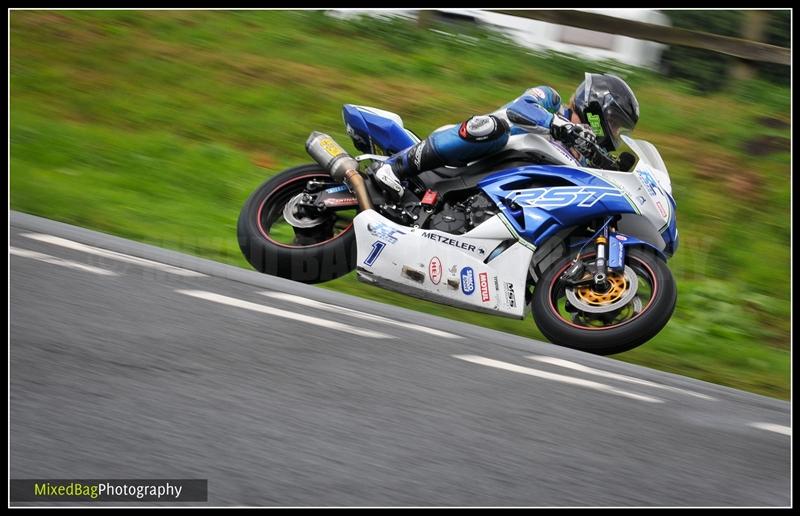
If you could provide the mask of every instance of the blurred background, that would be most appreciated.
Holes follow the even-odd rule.
[[[530,87],[548,83],[568,99],[586,71],[619,73],[634,89],[641,105],[641,120],[634,135],[656,144],[670,170],[682,244],[671,264],[679,289],[678,307],[670,323],[653,341],[614,358],[780,398],[789,398],[790,294],[790,69],[787,65],[741,59],[708,50],[652,42],[565,25],[482,11],[445,9],[425,11],[10,11],[10,208],[249,268],[238,248],[235,228],[239,210],[250,192],[272,174],[309,161],[303,145],[311,130],[328,132],[353,152],[341,121],[341,105],[349,102],[398,112],[408,128],[423,136],[441,126],[495,110]],[[790,11],[680,10],[616,10],[604,13],[619,18],[790,46]],[[541,340],[532,319],[515,321],[432,304],[358,283],[352,274],[321,286]]]

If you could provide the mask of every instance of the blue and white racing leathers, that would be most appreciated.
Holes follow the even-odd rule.
[[[519,97],[491,114],[472,117],[458,125],[446,127],[436,131],[420,142],[390,157],[387,161],[398,178],[404,178],[428,170],[443,166],[461,166],[499,151],[503,149],[511,135],[530,132],[548,134],[556,112],[569,119],[569,110],[561,104],[561,99],[557,91],[548,86],[538,86],[527,90]],[[524,120],[524,129],[510,120]]]

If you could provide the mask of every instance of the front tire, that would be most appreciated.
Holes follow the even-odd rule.
[[[677,299],[677,289],[671,272],[664,261],[652,250],[635,248],[627,250],[626,269],[634,272],[637,276],[637,292],[630,302],[615,311],[602,314],[580,311],[570,304],[566,291],[568,287],[559,279],[572,262],[572,257],[568,256],[551,266],[542,276],[536,286],[532,302],[532,309],[535,322],[546,338],[555,344],[596,354],[606,355],[624,352],[641,345],[656,335],[668,322],[674,310]],[[603,308],[604,298],[589,291],[586,295],[587,306]],[[624,286],[620,286],[619,299],[625,299]],[[620,285],[632,284],[623,278],[619,280]],[[584,260],[593,258],[591,254],[582,256]],[[572,299],[577,299],[574,294],[576,289],[572,289]]]
[[[335,212],[325,215],[322,219],[311,221],[314,225],[308,228],[298,229],[290,225],[282,216],[286,204],[303,191],[309,180],[332,181],[330,174],[317,164],[294,167],[284,171],[269,179],[250,195],[240,213],[237,226],[238,243],[245,258],[257,271],[305,283],[317,283],[331,280],[346,274],[355,268],[356,254],[356,241],[352,220],[355,210],[350,213]]]

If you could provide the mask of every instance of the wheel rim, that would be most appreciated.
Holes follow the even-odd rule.
[[[319,173],[312,173],[287,180],[272,190],[269,195],[262,200],[257,211],[256,220],[259,231],[264,238],[281,247],[294,248],[312,247],[322,245],[341,237],[349,232],[352,228],[352,220],[357,213],[356,209],[332,212],[331,216],[319,224],[308,228],[295,228],[284,217],[284,209],[288,203],[304,190],[308,180],[316,178],[330,179],[329,174]]]
[[[626,289],[629,284],[620,273],[610,273],[609,278],[615,275],[609,292],[601,293],[591,291],[590,287],[580,287],[573,290],[575,297],[587,301],[591,305],[601,307],[615,303],[626,296],[630,297],[630,301],[619,307],[615,307],[608,312],[594,312],[582,311],[575,308],[568,310],[567,288],[560,279],[562,274],[572,265],[570,261],[556,273],[549,286],[549,296],[550,308],[554,315],[564,323],[577,329],[597,331],[613,329],[629,323],[644,315],[652,304],[658,291],[658,281],[652,268],[644,261],[634,256],[629,255],[626,267],[631,269],[636,276],[636,290],[633,296]],[[591,254],[580,259],[591,258]]]

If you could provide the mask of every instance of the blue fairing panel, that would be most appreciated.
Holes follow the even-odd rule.
[[[514,168],[493,174],[482,180],[478,185],[496,204],[517,233],[536,246],[540,245],[548,238],[563,228],[583,224],[593,219],[615,214],[638,212],[621,191],[601,178],[579,169],[565,166],[539,165]],[[537,183],[541,185],[559,185],[536,187]]]
[[[416,140],[399,124],[394,120],[368,110],[362,107],[349,104],[344,104],[343,109],[343,118],[349,135],[358,149],[362,152],[380,153],[386,155],[394,154],[415,144]],[[372,147],[375,144],[378,148]]]

